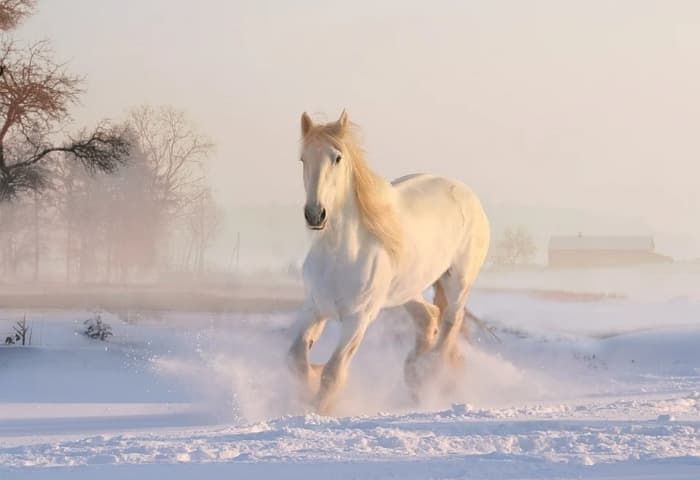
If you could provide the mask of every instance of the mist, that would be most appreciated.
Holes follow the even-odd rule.
[[[463,180],[483,198],[496,232],[514,224],[528,226],[539,247],[538,263],[544,263],[547,243],[551,235],[652,235],[660,251],[680,260],[700,257],[700,227],[693,214],[700,206],[697,184],[699,151],[695,131],[700,108],[696,87],[700,79],[700,7],[693,2],[448,2],[428,7],[419,2],[306,2],[292,5],[270,2],[204,2],[196,6],[155,0],[135,9],[115,4],[72,0],[69,7],[47,1],[16,33],[27,40],[50,37],[59,57],[71,59],[70,68],[85,75],[87,92],[73,116],[77,125],[105,116],[120,118],[135,104],[172,105],[185,111],[217,147],[206,167],[215,196],[227,214],[226,239],[219,244],[216,263],[228,265],[237,234],[241,234],[241,262],[252,268],[261,262],[278,267],[300,260],[308,243],[303,227],[301,171],[298,162],[299,117],[303,110],[332,121],[346,107],[352,120],[361,126],[371,167],[389,179],[413,172],[431,172]],[[282,246],[268,240],[274,230],[294,245]],[[72,13],[79,10],[92,21],[82,23]]]
[[[700,219],[700,1],[590,0],[339,1],[223,0],[178,1],[0,0],[0,478],[305,478],[522,478],[696,478],[700,456]]]

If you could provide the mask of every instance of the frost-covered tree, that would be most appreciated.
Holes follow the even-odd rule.
[[[63,250],[65,255],[66,280],[70,280],[76,276],[80,282],[92,280],[127,282],[133,269],[151,267],[159,239],[159,207],[151,189],[153,174],[138,146],[135,142],[125,166],[110,176],[91,176],[72,162],[68,161],[59,162],[60,167],[54,176],[56,185],[57,207],[62,228],[65,233]]]
[[[500,266],[511,266],[521,264],[525,264],[531,262],[536,253],[536,246],[532,237],[526,228],[520,226],[516,227],[509,227],[505,229],[502,236],[496,242],[492,257],[493,263]]]
[[[193,267],[194,271],[200,273],[204,272],[206,254],[213,244],[218,234],[220,234],[224,224],[224,215],[222,209],[215,201],[211,190],[207,188],[198,197],[195,201],[191,203],[185,214],[186,231],[189,237],[186,259],[186,265]]]
[[[205,176],[204,164],[213,149],[213,143],[200,132],[184,112],[171,106],[154,106],[142,105],[131,110],[127,123],[153,174],[151,178],[153,193],[170,219],[182,216],[190,203],[196,200],[204,192]]]
[[[33,12],[36,4],[35,0],[0,0],[0,31],[5,31],[16,27],[22,20]]]
[[[129,129],[134,135],[134,144],[143,154],[150,173],[150,187],[157,209],[157,216],[154,220],[159,229],[159,263],[161,267],[173,267],[173,258],[179,242],[171,234],[178,232],[190,237],[192,249],[188,249],[184,263],[188,266],[193,265],[197,268],[204,256],[199,254],[209,246],[212,221],[209,196],[206,184],[206,162],[214,148],[212,142],[200,132],[184,111],[168,106],[155,106],[142,105],[131,110],[127,122]],[[194,219],[204,220],[205,227],[192,229]]]

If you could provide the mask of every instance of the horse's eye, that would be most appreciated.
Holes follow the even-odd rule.
[[[342,157],[342,155],[338,154],[335,159],[335,164],[337,164],[341,161]]]

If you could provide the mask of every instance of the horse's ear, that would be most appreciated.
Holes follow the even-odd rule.
[[[345,109],[344,108],[337,122],[341,129],[344,129],[349,124],[348,115]]]
[[[301,124],[302,136],[305,136],[309,131],[312,128],[313,124],[311,117],[305,112],[304,112],[301,117]]]

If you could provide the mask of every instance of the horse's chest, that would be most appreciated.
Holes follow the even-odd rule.
[[[378,302],[380,297],[385,294],[390,279],[384,280],[380,265],[383,261],[377,256],[371,256],[360,259],[349,259],[342,255],[326,255],[321,252],[311,252],[304,263],[304,278],[307,292],[322,315],[338,318],[361,309],[370,308],[374,304]]]

